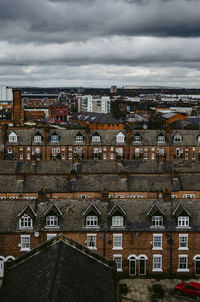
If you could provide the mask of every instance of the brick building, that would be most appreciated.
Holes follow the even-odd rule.
[[[126,161],[117,162],[113,161],[97,162],[94,167],[93,161],[83,161],[79,163],[70,161],[64,163],[51,161],[29,162],[14,162],[0,161],[0,213],[1,217],[0,238],[1,275],[3,275],[4,262],[16,258],[50,238],[61,233],[84,245],[100,254],[116,261],[119,274],[135,276],[140,275],[154,276],[159,275],[198,275],[200,268],[199,262],[200,236],[200,218],[199,211],[200,189],[199,185],[200,177],[200,166],[198,162],[189,161],[186,166],[183,161],[162,162]]]

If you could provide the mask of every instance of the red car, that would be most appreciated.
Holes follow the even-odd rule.
[[[187,283],[183,282],[184,283],[180,283],[176,285],[175,290],[177,294],[184,294],[186,295],[195,297],[197,301],[200,301],[200,283],[195,282],[191,282]]]

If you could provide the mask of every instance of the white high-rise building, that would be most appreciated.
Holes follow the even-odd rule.
[[[0,85],[0,109],[2,109],[4,107],[8,107],[12,105],[13,101],[13,97],[12,88],[6,88],[8,87],[4,85]]]
[[[110,113],[110,97],[108,96],[102,96],[104,97],[96,96],[86,95],[84,96],[79,96],[78,99],[78,112],[91,112],[106,113],[104,114]]]

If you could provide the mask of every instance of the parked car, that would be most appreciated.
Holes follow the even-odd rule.
[[[176,293],[180,295],[180,294],[184,294],[186,295],[195,297],[197,301],[200,301],[200,283],[194,282],[188,282],[190,283],[182,282],[184,283],[180,283],[176,285],[175,289]]]

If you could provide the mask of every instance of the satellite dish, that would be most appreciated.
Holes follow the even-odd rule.
[[[36,238],[39,237],[39,232],[35,232],[34,235]]]

